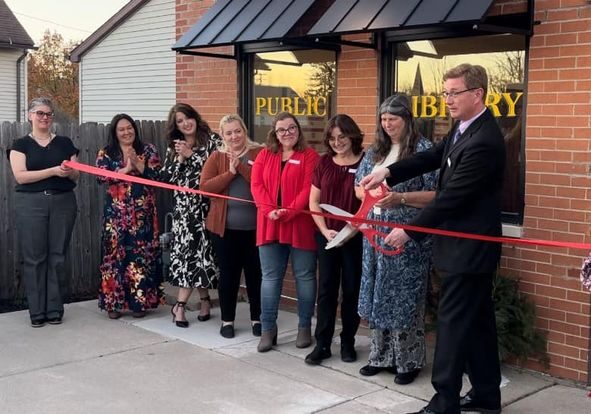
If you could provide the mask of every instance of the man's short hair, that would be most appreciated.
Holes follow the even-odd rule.
[[[483,101],[487,95],[488,81],[488,77],[485,68],[479,65],[473,65],[466,63],[464,63],[448,70],[443,77],[443,81],[451,79],[463,78],[467,89],[471,89],[482,88],[484,92],[483,95]]]

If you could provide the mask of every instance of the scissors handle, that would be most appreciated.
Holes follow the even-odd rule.
[[[365,236],[370,244],[378,251],[386,255],[391,256],[397,255],[403,252],[403,247],[397,248],[384,248],[375,240],[379,237],[385,239],[389,234],[374,229],[370,227],[362,226],[358,228]]]

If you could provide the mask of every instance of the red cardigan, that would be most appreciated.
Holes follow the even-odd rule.
[[[279,219],[275,221],[269,219],[267,215],[277,204],[279,189],[281,189],[281,197],[280,206],[300,210],[308,210],[310,189],[314,170],[319,158],[318,154],[312,148],[307,148],[303,151],[296,151],[287,162],[281,173],[281,152],[274,153],[264,148],[258,155],[253,166],[251,176],[251,189],[253,197],[257,205],[257,246],[275,242],[284,243],[296,248],[307,250],[316,250],[316,243],[314,237],[315,225],[310,215],[297,213],[291,210]]]

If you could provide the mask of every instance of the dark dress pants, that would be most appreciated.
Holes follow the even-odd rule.
[[[261,312],[260,294],[261,290],[261,267],[258,249],[256,245],[256,230],[237,230],[225,229],[224,238],[210,232],[211,239],[213,243],[220,271],[220,276],[218,284],[218,290],[222,321],[231,322],[235,320],[237,298],[242,272],[244,270],[245,279],[250,309],[250,321],[259,321]]]
[[[362,268],[362,235],[358,234],[348,241],[341,247],[326,250],[327,239],[319,232],[315,232],[318,246],[318,260],[319,276],[317,306],[317,322],[315,332],[315,336],[318,346],[330,347],[334,333],[340,287],[342,289],[341,314],[342,323],[341,343],[353,343],[360,321],[357,310]]]
[[[46,195],[42,192],[31,193],[17,192],[15,196],[16,218],[16,225],[19,243],[24,262],[24,269],[23,276],[31,320],[43,320],[47,318],[62,317],[64,311],[60,285],[64,280],[64,263],[77,213],[77,202],[73,191],[50,195]]]
[[[467,366],[473,392],[472,396],[482,402],[492,406],[501,406],[500,383],[501,379],[492,288],[493,274],[448,274],[442,276],[440,299],[437,320],[437,337],[432,376],[432,383],[436,391],[428,406],[432,410],[438,413],[460,413],[459,404],[463,373]]]

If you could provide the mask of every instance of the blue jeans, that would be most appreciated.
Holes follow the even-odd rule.
[[[262,271],[261,300],[261,322],[263,331],[269,331],[275,328],[278,314],[278,310],[283,283],[290,253],[293,272],[295,277],[298,304],[299,328],[310,328],[315,305],[317,284],[316,279],[316,252],[295,248],[287,244],[271,243],[259,247],[259,252]]]

